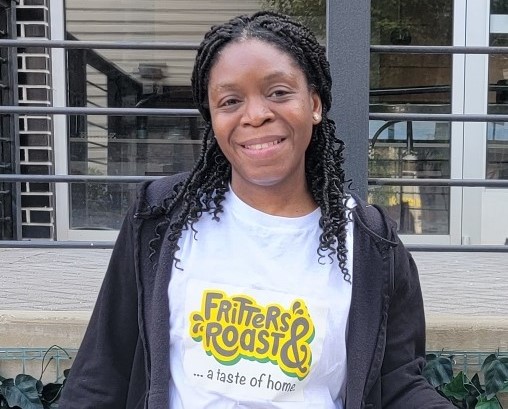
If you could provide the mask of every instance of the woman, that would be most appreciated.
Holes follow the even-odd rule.
[[[394,233],[394,225],[380,210],[344,193],[343,143],[335,138],[335,124],[327,117],[331,104],[331,78],[324,50],[309,30],[285,16],[262,11],[251,16],[242,16],[209,30],[199,48],[192,77],[193,97],[206,123],[200,156],[192,172],[143,185],[136,206],[128,213],[120,234],[87,332],[65,387],[60,406],[66,408],[433,408],[452,407],[421,377],[425,343],[423,307],[415,264]]]

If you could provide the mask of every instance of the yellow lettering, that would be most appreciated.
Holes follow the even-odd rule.
[[[235,295],[229,298],[226,293],[216,290],[207,290],[202,294],[201,311],[193,311],[190,315],[190,335],[194,341],[202,343],[203,347],[207,354],[211,355],[219,362],[226,365],[233,365],[242,358],[264,362],[269,361],[278,366],[286,375],[300,379],[304,379],[309,373],[312,360],[312,351],[310,345],[314,337],[315,329],[304,300],[295,299],[288,310],[277,304],[272,304],[265,306],[260,305],[251,297],[244,295]],[[286,391],[290,384],[281,384],[281,389]]]

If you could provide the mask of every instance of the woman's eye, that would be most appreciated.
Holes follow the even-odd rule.
[[[230,98],[226,100],[220,105],[225,106],[229,106],[237,104],[240,101],[234,98]]]
[[[281,97],[286,95],[290,93],[289,92],[281,89],[282,90],[276,90],[271,93],[271,96],[274,97]]]

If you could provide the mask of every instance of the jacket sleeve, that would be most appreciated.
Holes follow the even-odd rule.
[[[382,368],[382,386],[382,408],[393,409],[451,409],[456,407],[441,396],[436,391],[421,374],[425,363],[425,323],[423,302],[417,269],[412,257],[400,242],[394,250],[394,293],[391,298],[388,314],[386,340],[386,346]]]
[[[131,207],[120,230],[94,310],[83,340],[64,387],[59,407],[63,409],[89,409],[125,408],[135,350],[138,339],[138,309],[135,267],[135,241],[133,223],[134,211]]]

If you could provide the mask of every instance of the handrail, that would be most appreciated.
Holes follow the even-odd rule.
[[[49,183],[140,183],[146,181],[157,180],[164,176],[110,176],[106,175],[102,176],[92,175],[37,175],[15,174],[0,174],[0,182],[26,182]]]
[[[422,113],[402,113],[369,113],[369,119],[374,120],[383,120],[387,121],[394,120],[417,121],[435,121],[466,122],[508,122],[508,114],[444,114]]]
[[[98,115],[121,116],[198,116],[200,112],[196,109],[140,108],[108,108],[86,107],[40,107],[18,106],[0,106],[0,114],[40,115]]]
[[[492,188],[496,187],[499,188],[504,187],[508,188],[508,180],[494,179],[437,179],[423,178],[419,179],[415,178],[368,178],[368,185],[381,186],[437,186],[460,187],[487,187]]]
[[[115,241],[53,241],[44,239],[44,240],[0,241],[0,248],[49,248],[72,249],[113,249]],[[405,246],[409,251],[416,252],[467,252],[490,253],[508,253],[508,245],[449,245],[427,244],[406,244]]]
[[[103,41],[73,40],[49,40],[43,39],[39,40],[27,39],[0,39],[0,47],[33,47],[54,48],[77,49],[122,49],[145,50],[188,50],[190,51],[195,50],[199,47],[199,43],[191,42],[160,42],[150,41],[146,42],[126,41]]]
[[[0,39],[0,47],[33,47],[54,48],[77,49],[123,49],[146,50],[197,50],[200,43],[192,42],[161,42],[151,41],[147,42],[127,41],[103,41],[77,40],[47,40],[43,39],[39,40],[27,39]],[[370,45],[370,51],[374,53],[398,53],[451,54],[508,54],[508,47],[494,46],[446,46],[380,45]]]
[[[29,182],[48,183],[138,183],[160,179],[165,176],[110,176],[106,175],[102,176],[92,175],[38,175],[16,174],[0,174],[0,182],[13,183]],[[439,179],[423,178],[419,179],[415,178],[368,178],[369,185],[380,186],[421,186],[476,187],[503,188],[508,187],[508,180],[496,179]]]
[[[498,46],[412,46],[410,45],[406,46],[400,45],[396,46],[392,45],[371,45],[370,50],[375,53],[398,53],[413,54],[417,53],[426,54],[508,54],[508,47]]]
[[[199,111],[196,109],[178,109],[156,108],[107,108],[85,107],[39,107],[17,106],[0,106],[0,114],[41,115],[98,115],[121,116],[199,116]],[[400,113],[369,113],[369,119],[374,120],[406,120],[428,122],[428,121],[457,122],[508,122],[508,114],[444,114],[422,113],[405,113],[402,106]]]

